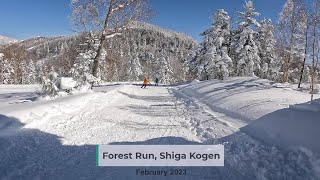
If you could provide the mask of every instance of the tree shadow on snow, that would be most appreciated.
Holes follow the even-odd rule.
[[[135,99],[142,100],[150,102],[172,102],[174,98],[175,97],[165,96],[141,96],[130,94],[125,93],[120,91],[119,93],[123,94],[124,95],[129,97],[130,98]]]
[[[136,176],[136,169],[161,170],[179,169],[184,167],[96,167],[96,145],[83,145],[79,146],[73,145],[65,145],[61,143],[62,137],[35,129],[24,128],[24,124],[17,119],[1,115],[0,120],[0,179],[89,179],[108,179],[112,180],[117,179],[121,180],[129,179],[133,180],[148,179],[211,179],[215,177],[222,179],[232,179],[228,173],[221,174],[222,167],[212,168],[214,167],[186,167],[188,174],[185,176],[173,176],[169,177],[155,176]],[[118,145],[200,145],[202,143],[190,141],[181,137],[160,137],[144,141],[126,142],[114,142],[109,144]],[[230,177],[228,178],[220,178],[222,177]]]
[[[150,130],[157,129],[155,130],[166,129],[176,129],[181,128],[181,125],[175,125],[169,124],[171,125],[162,124],[158,124],[144,123],[132,121],[126,120],[120,122],[111,120],[112,119],[107,119],[108,122],[120,125],[122,125],[120,126],[129,130],[132,130],[137,131],[149,129]]]
[[[17,119],[1,115],[0,116],[0,179],[105,179],[104,176],[109,172],[104,168],[99,168],[95,166],[95,146],[93,145],[74,146],[68,145],[63,145],[61,142],[61,137],[34,129],[24,128],[24,124]]]
[[[25,102],[34,101],[40,96],[40,94],[36,92],[22,92],[20,93],[8,93],[0,94],[0,102],[4,102],[13,101],[9,104],[17,104]]]
[[[118,180],[131,179],[129,180],[151,179],[235,179],[239,180],[244,179],[259,179],[259,174],[267,173],[267,178],[272,179],[297,178],[308,179],[310,176],[308,169],[309,167],[307,162],[296,153],[292,158],[292,153],[281,154],[271,146],[263,146],[240,131],[225,137],[218,139],[211,139],[202,143],[191,141],[181,137],[161,137],[142,141],[120,142],[112,142],[111,145],[187,145],[218,144],[223,143],[225,146],[225,167],[96,167],[95,161],[96,155],[95,145],[83,145],[79,146],[62,144],[62,137],[35,129],[25,128],[23,123],[14,118],[0,115],[0,179],[102,179]],[[188,176],[173,176],[169,177],[153,176],[136,176],[136,169],[160,170],[181,169],[187,168]],[[296,167],[297,165],[303,164],[304,168]],[[290,172],[288,169],[294,169]],[[296,161],[299,157],[299,162]]]
[[[240,146],[245,147],[254,147],[243,151],[251,152],[251,156],[259,157],[256,163],[263,167],[267,167],[265,172],[267,179],[320,179],[320,173],[317,169],[320,161],[320,145],[318,142],[318,138],[320,135],[319,129],[320,125],[319,116],[320,118],[320,112],[315,112],[290,108],[285,108],[267,114],[253,121],[240,129],[242,135],[235,136],[236,139],[244,135],[246,140],[237,140],[237,142],[248,142]],[[302,106],[308,106],[310,103],[303,103]],[[254,144],[253,141],[259,142]],[[230,148],[233,145],[229,145]]]
[[[241,128],[242,131],[266,143],[270,144],[274,144],[282,148],[300,147],[299,146],[305,147],[320,155],[320,144],[317,138],[320,137],[320,133],[319,129],[320,125],[320,112],[315,112],[306,110],[302,110],[291,108],[284,108],[265,115],[249,124],[246,126]],[[308,103],[304,103],[302,104],[294,105],[293,107],[302,105],[303,107],[312,106]]]
[[[232,81],[232,84],[227,84],[229,83],[228,79],[221,81],[215,80],[217,81],[211,81],[213,80],[207,81],[202,81],[195,85],[191,87],[185,87],[180,89],[183,90],[184,88],[188,88],[195,89],[198,91],[200,91],[205,94],[215,94],[220,96],[215,100],[219,100],[227,97],[231,95],[240,94],[245,92],[249,92],[258,90],[262,90],[271,88],[272,86],[263,82],[265,80],[254,78],[250,79],[244,78],[240,79],[236,81]],[[225,83],[222,87],[210,88],[207,87],[210,86],[215,83],[214,82],[217,84],[221,83]]]
[[[230,174],[224,172],[224,167],[111,167],[107,169],[109,169],[114,172],[115,172],[117,179],[141,179],[176,179],[183,180],[188,179],[186,180],[203,179],[210,179],[241,180],[241,176],[234,174],[236,173]],[[162,137],[151,139],[145,141],[127,142],[115,142],[109,144],[113,145],[202,145],[208,143],[202,143],[191,141],[181,137],[172,137]],[[187,176],[169,176],[165,177],[161,176],[136,176],[136,169],[158,170],[162,170],[169,171],[172,169],[187,169]],[[127,171],[127,174],[122,173]],[[248,179],[247,177],[242,179]],[[230,172],[230,170],[227,171]]]
[[[133,105],[127,105],[129,106],[119,107],[120,109],[129,111],[139,115],[155,117],[172,117],[177,116],[177,114],[174,105],[172,106],[162,105],[156,106],[151,106]],[[160,108],[159,106],[160,106],[162,107]]]
[[[146,177],[136,176],[136,169],[140,167],[96,167],[95,161],[96,155],[96,149],[95,145],[84,145],[80,146],[72,145],[64,145],[61,141],[62,137],[35,129],[24,128],[24,124],[17,119],[1,115],[0,116],[0,179],[85,179],[143,179],[163,179],[163,177]],[[133,145],[152,144],[199,144],[199,143],[186,140],[187,139],[176,137],[162,137],[139,142],[115,142],[109,144],[129,144]],[[190,175],[181,177],[173,177],[170,179],[192,179],[193,175],[191,173]],[[203,168],[197,168],[197,174]],[[154,167],[153,169],[162,169]]]

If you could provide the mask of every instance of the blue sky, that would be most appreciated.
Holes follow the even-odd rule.
[[[1,0],[0,5],[0,35],[2,35],[18,39],[25,39],[36,36],[51,36],[68,35],[73,33],[71,24],[68,18],[70,14],[69,0]],[[210,26],[212,22],[209,18],[217,9],[224,8],[230,15],[237,15],[233,13],[237,10],[243,10],[244,0],[150,0],[152,7],[156,12],[157,14],[150,23],[155,24],[164,28],[182,32],[191,36],[199,41],[201,40],[200,33]],[[278,20],[278,15],[282,7],[286,0],[254,0],[256,10],[262,14],[262,17],[270,18],[274,21]]]

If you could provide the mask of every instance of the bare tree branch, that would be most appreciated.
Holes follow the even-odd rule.
[[[71,20],[73,21],[74,25],[82,29],[86,30],[94,30],[100,32],[99,46],[97,50],[96,56],[94,59],[92,74],[96,77],[98,76],[98,70],[100,62],[102,48],[104,48],[105,44],[105,40],[127,30],[130,22],[140,20],[150,15],[151,16],[148,0],[71,0],[72,16]]]

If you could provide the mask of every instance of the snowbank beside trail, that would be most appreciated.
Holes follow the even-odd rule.
[[[311,91],[310,83],[302,83],[300,87],[301,88],[298,88],[298,84],[282,83],[275,83],[271,86],[278,88],[287,88],[289,90],[302,91],[300,92],[310,93]],[[314,87],[314,94],[320,94],[319,89],[320,91],[320,84],[316,84]]]
[[[230,121],[243,123],[244,125],[248,124],[251,120],[255,120],[267,114],[280,109],[287,108],[291,105],[307,102],[310,98],[310,94],[291,90],[284,88],[274,88],[269,80],[247,77],[238,77],[236,78],[230,78],[223,81],[218,80],[204,81],[184,87],[180,88],[180,91],[189,96],[196,99],[205,104],[215,111],[228,115],[232,119]],[[314,97],[320,97],[318,94]]]
[[[0,85],[0,94],[6,93],[10,93],[27,92],[36,92],[41,90],[41,89],[40,85],[36,84],[34,85]]]
[[[190,84],[193,84],[191,85],[199,83],[200,81],[196,79],[197,80],[193,80]]]
[[[286,87],[284,88],[274,87],[272,82],[262,79],[246,77],[239,77],[237,78],[230,78],[223,81],[216,80],[199,82],[185,87],[181,87],[179,91],[199,102],[204,104],[219,115],[222,119],[226,121],[234,127],[237,127],[247,134],[264,142],[277,145],[284,148],[301,146],[310,149],[315,152],[320,153],[320,145],[315,138],[320,137],[320,132],[317,127],[320,127],[320,120],[319,122],[320,112],[316,110],[319,107],[317,103],[309,104],[310,94],[308,93],[296,91]],[[315,95],[315,98],[320,98],[320,95]]]
[[[68,113],[77,111],[84,107],[91,100],[99,97],[102,92],[98,92],[90,91],[92,92],[82,93],[76,94],[63,97],[59,97],[51,100],[42,99],[38,101],[29,102],[18,104],[11,104],[0,107],[0,114],[7,117],[12,117],[17,119],[27,127],[31,127],[35,125],[46,123],[46,119],[47,120],[56,115],[60,115]],[[122,85],[117,87],[112,87],[108,88],[105,92],[111,93],[124,87]]]
[[[29,102],[36,100],[39,96],[39,91],[40,93],[41,89],[39,85],[0,85],[0,109],[6,106],[14,104],[17,104]]]
[[[129,85],[142,84],[143,82],[143,80],[139,81],[125,82],[103,82],[99,83],[99,85],[100,87],[105,86],[120,85]]]
[[[92,93],[88,93],[86,94],[82,94],[71,96],[49,100],[38,101],[20,104],[11,105],[4,107],[0,108],[0,114],[4,115],[8,117],[13,117],[17,119],[22,123],[26,125],[29,125],[33,123],[43,123],[49,118],[55,115],[61,114],[74,111],[80,108],[85,104],[92,98],[96,97],[96,94]]]
[[[310,112],[319,112],[320,114],[320,99],[316,99],[318,100],[314,100],[314,101],[302,104],[291,105],[290,108],[294,110]]]

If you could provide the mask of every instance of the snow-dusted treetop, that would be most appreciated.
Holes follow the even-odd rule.
[[[180,32],[172,31],[173,30],[164,29],[158,26],[151,24],[143,22],[137,21],[131,21],[129,24],[129,29],[140,29],[153,31],[158,32],[162,34],[166,37],[171,38],[175,37],[181,39],[189,41],[194,41],[194,39],[192,37]]]
[[[244,4],[245,12],[239,12],[240,16],[239,15],[239,19],[243,21],[240,24],[240,26],[251,26],[249,25],[253,24],[259,27],[260,26],[256,19],[253,17],[258,16],[260,16],[260,13],[256,12],[255,11],[254,5],[252,0],[248,0],[250,1],[246,1],[245,6]]]

